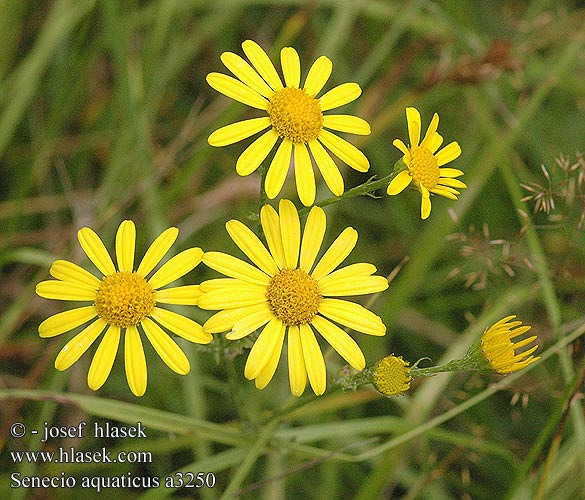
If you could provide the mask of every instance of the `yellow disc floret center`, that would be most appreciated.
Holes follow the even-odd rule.
[[[410,159],[409,170],[417,186],[422,183],[422,185],[428,189],[432,189],[435,188],[440,178],[440,172],[437,159],[426,147],[419,147],[411,148],[410,155]]]
[[[134,273],[125,271],[106,276],[102,280],[94,302],[98,315],[109,324],[124,327],[135,326],[145,317],[150,314],[155,306],[154,291],[150,284],[142,277]]]
[[[287,87],[275,92],[270,98],[267,110],[272,125],[280,137],[288,139],[295,143],[304,143],[316,139],[322,129],[323,117],[320,105],[318,100],[308,95],[304,90],[292,87]]]
[[[267,297],[270,308],[273,312],[281,321],[287,325],[296,325],[309,323],[317,313],[322,297],[319,290],[317,281],[310,276],[304,271],[300,269],[285,269],[278,272],[272,279],[267,290]]]
[[[373,382],[375,386],[381,393],[389,396],[401,394],[409,389],[412,378],[410,375],[409,363],[405,361],[400,357],[394,356],[387,356],[378,362],[375,367],[373,375]]]

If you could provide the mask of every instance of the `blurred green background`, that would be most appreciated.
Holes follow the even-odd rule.
[[[43,1],[0,0],[0,498],[13,499],[124,498],[367,499],[585,499],[585,420],[582,407],[583,346],[585,283],[585,162],[583,158],[585,119],[585,7],[581,1],[426,1],[331,0],[327,1],[69,0]],[[464,153],[451,165],[464,171],[467,188],[458,201],[435,197],[430,219],[419,220],[420,194],[412,191],[390,198],[382,191],[327,207],[327,245],[349,224],[359,231],[358,245],[348,260],[372,262],[393,281],[370,305],[389,328],[383,339],[355,335],[370,365],[391,352],[413,361],[426,356],[436,363],[460,356],[492,322],[514,313],[539,336],[541,362],[507,377],[461,373],[414,381],[408,395],[386,399],[367,386],[351,393],[333,389],[317,399],[308,391],[297,401],[289,396],[285,361],[264,392],[243,378],[244,356],[219,361],[220,339],[208,350],[181,342],[191,361],[192,373],[184,378],[173,374],[147,345],[150,379],[146,396],[135,399],[126,384],[121,353],[105,386],[95,394],[85,386],[90,352],[64,374],[53,369],[54,358],[71,334],[49,339],[38,338],[38,323],[68,306],[36,297],[34,288],[57,257],[87,265],[75,236],[78,228],[91,225],[111,250],[119,221],[131,217],[137,224],[139,257],[160,231],[174,224],[181,230],[175,252],[191,246],[237,253],[222,225],[234,217],[254,227],[258,211],[259,176],[238,177],[234,161],[249,141],[218,149],[207,145],[207,136],[219,126],[261,114],[214,92],[204,81],[210,71],[227,72],[218,58],[224,50],[242,54],[240,43],[249,37],[261,44],[276,63],[280,49],[291,44],[299,51],[303,72],[322,53],[333,61],[333,72],[325,90],[350,80],[360,83],[364,94],[342,110],[369,120],[373,134],[349,139],[370,158],[370,172],[361,175],[342,166],[346,189],[389,173],[400,154],[391,140],[407,140],[405,106],[417,106],[425,129],[435,111],[446,143],[457,139]],[[10,437],[10,426],[17,421],[42,432],[43,426],[73,426],[82,421],[147,426],[147,439],[58,438],[42,444],[39,436]],[[78,464],[15,463],[11,451],[69,449],[98,451],[105,446],[114,451],[152,451],[152,463]],[[82,477],[161,477],[159,488],[81,488]],[[76,488],[12,488],[12,476],[76,477]],[[179,487],[177,473],[215,473],[214,488]],[[193,284],[215,275],[201,264],[184,279]],[[343,367],[340,356],[327,353],[328,375]],[[195,308],[177,309],[202,323],[210,314]],[[282,194],[299,205],[291,178]],[[330,196],[320,182],[316,200]],[[174,478],[174,487],[163,487],[165,477]]]

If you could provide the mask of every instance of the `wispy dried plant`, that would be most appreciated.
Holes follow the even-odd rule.
[[[534,203],[533,212],[546,214],[550,222],[565,224],[573,219],[580,231],[585,225],[585,157],[579,152],[575,157],[574,161],[562,154],[556,159],[552,167],[548,168],[544,165],[540,166],[544,179],[540,181],[533,181],[528,184],[520,184],[529,193],[521,201]]]
[[[515,242],[500,238],[495,239],[491,237],[488,225],[484,223],[480,230],[472,225],[465,231],[461,231],[448,235],[448,239],[459,246],[458,252],[463,260],[462,264],[455,268],[448,274],[448,278],[452,279],[458,276],[462,276],[464,280],[464,287],[476,290],[482,290],[487,288],[490,282],[490,278],[496,278],[500,281],[504,275],[514,279],[519,268],[526,268],[531,269],[532,265],[519,247],[523,232],[519,233]]]

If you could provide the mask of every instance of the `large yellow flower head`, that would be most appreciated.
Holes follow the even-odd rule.
[[[281,141],[269,167],[265,182],[266,195],[272,200],[280,193],[290,166],[293,165],[299,198],[304,205],[309,206],[315,201],[316,188],[312,162],[315,163],[331,192],[338,197],[344,192],[344,181],[335,162],[329,154],[332,153],[355,170],[365,173],[369,168],[369,163],[364,154],[348,142],[328,130],[366,135],[370,133],[370,126],[365,120],[351,115],[323,115],[324,112],[341,106],[354,100],[362,93],[358,83],[345,83],[333,88],[318,98],[332,71],[332,62],[325,56],[319,57],[310,68],[303,87],[300,87],[301,71],[298,53],[293,47],[282,48],[280,55],[284,84],[268,56],[260,46],[251,40],[242,42],[242,49],[252,65],[235,53],[226,52],[221,55],[221,60],[236,78],[220,73],[210,73],[206,80],[215,90],[238,101],[266,112],[268,116],[240,121],[221,128],[212,133],[207,141],[213,146],[226,146],[245,139],[268,128],[270,129],[254,141],[239,157],[236,164],[237,173],[243,176],[253,173],[266,158],[277,142]]]
[[[511,321],[517,316],[511,315],[502,319],[487,329],[481,337],[481,352],[485,360],[493,371],[502,374],[506,374],[518,371],[538,360],[540,357],[531,355],[537,350],[538,345],[534,345],[528,349],[518,353],[518,350],[534,342],[538,336],[531,336],[519,341],[512,341],[530,330],[531,326],[526,325],[522,326],[522,321]]]
[[[305,389],[307,377],[315,394],[320,395],[326,390],[326,369],[323,356],[315,335],[316,330],[355,370],[364,370],[365,359],[358,345],[338,324],[366,334],[381,336],[385,334],[386,329],[380,318],[359,304],[336,298],[380,292],[389,287],[386,277],[372,275],[377,270],[373,264],[357,263],[335,270],[351,252],[357,241],[357,233],[351,226],[345,229],[316,263],[326,229],[326,213],[316,205],[310,210],[302,233],[297,209],[290,200],[280,200],[278,213],[268,204],[261,209],[261,225],[268,244],[268,249],[253,232],[238,220],[231,220],[226,225],[229,235],[255,266],[230,255],[218,252],[206,252],[202,260],[208,266],[228,276],[203,282],[198,305],[203,309],[218,310],[203,326],[210,333],[229,332],[226,337],[231,340],[240,339],[263,327],[251,350],[243,374],[261,390],[270,382],[278,365],[285,336],[288,332],[288,364],[291,394],[299,397]]]
[[[393,143],[404,155],[402,159],[407,168],[396,175],[388,186],[387,191],[388,195],[395,195],[401,192],[412,183],[421,192],[421,218],[425,219],[429,217],[431,209],[430,193],[456,200],[460,192],[456,189],[462,189],[467,187],[464,183],[455,178],[463,175],[463,171],[452,168],[440,168],[444,165],[456,159],[461,153],[461,149],[457,142],[452,142],[437,152],[443,141],[443,137],[437,133],[439,117],[435,112],[424,138],[420,141],[422,127],[420,114],[417,109],[410,107],[406,110],[410,147],[406,146],[400,139],[395,139]]]
[[[54,261],[49,272],[56,280],[43,281],[36,286],[36,293],[41,297],[60,300],[87,301],[93,304],[55,314],[38,325],[40,337],[53,337],[72,330],[86,323],[92,321],[62,348],[55,361],[57,370],[66,370],[83,355],[105,329],[104,335],[95,353],[88,374],[88,385],[93,390],[99,389],[106,381],[111,371],[122,334],[124,335],[124,354],[126,375],[129,387],[136,396],[143,396],[147,386],[147,366],[139,326],[164,362],[175,372],[184,375],[190,371],[189,361],[181,349],[162,328],[166,328],[181,337],[193,342],[205,344],[211,342],[212,336],[193,320],[171,311],[157,307],[158,303],[169,304],[196,305],[200,293],[198,284],[161,289],[194,269],[201,260],[203,253],[200,248],[190,248],[171,258],[147,279],[148,275],[162,259],[178,236],[178,229],[173,227],[166,230],[153,241],[135,272],[134,262],[136,231],[133,221],[125,220],[120,224],[116,236],[117,269],[99,236],[87,226],[78,231],[78,239],[84,251],[103,276],[99,278],[76,264],[63,260]]]

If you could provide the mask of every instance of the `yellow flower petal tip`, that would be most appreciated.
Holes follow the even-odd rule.
[[[374,367],[372,377],[372,382],[374,386],[378,391],[386,396],[401,395],[410,389],[410,383],[412,379],[410,372],[409,363],[399,356],[390,355],[380,360]]]
[[[134,395],[141,396],[146,390],[146,364],[138,327],[142,328],[162,360],[179,374],[189,373],[189,363],[184,354],[163,328],[192,342],[208,343],[212,337],[199,324],[179,314],[159,308],[158,303],[194,305],[201,294],[198,285],[162,288],[190,271],[202,260],[203,252],[199,247],[185,250],[162,265],[150,279],[146,277],[162,259],[176,239],[179,231],[175,228],[166,229],[150,246],[138,268],[134,271],[135,224],[127,219],[119,225],[115,242],[117,269],[99,236],[88,227],[78,230],[78,238],[85,253],[102,273],[100,278],[71,262],[58,260],[51,267],[51,275],[56,279],[42,282],[36,285],[36,293],[44,298],[87,302],[91,304],[57,314],[46,319],[39,326],[39,336],[47,338],[71,331],[84,324],[89,323],[64,346],[54,362],[57,370],[65,370],[77,361],[106,330],[94,357],[88,375],[88,387],[97,391],[107,380],[115,358],[120,338],[131,337],[125,340],[125,360],[128,383]]]
[[[313,164],[317,167],[330,191],[337,196],[343,194],[343,180],[331,153],[351,167],[361,172],[369,170],[369,162],[363,153],[349,142],[329,131],[365,135],[370,134],[370,125],[363,119],[347,114],[325,114],[325,112],[340,107],[357,99],[361,93],[361,88],[355,83],[341,84],[318,97],[332,72],[332,62],[324,56],[319,57],[310,68],[302,87],[300,80],[301,70],[298,52],[290,47],[282,48],[280,58],[284,82],[266,53],[255,41],[247,40],[241,44],[248,61],[236,54],[228,52],[222,54],[220,59],[235,78],[215,72],[208,74],[206,79],[210,86],[219,92],[235,100],[265,112],[266,116],[237,122],[218,129],[209,136],[208,143],[213,146],[226,146],[248,138],[267,129],[262,135],[254,140],[239,157],[236,163],[236,170],[239,175],[248,175],[257,170],[278,142],[276,153],[267,171],[266,192],[269,198],[273,199],[280,193],[290,166],[294,165],[298,195],[303,204],[309,206],[314,202],[316,188]]]
[[[377,270],[372,264],[356,263],[337,269],[357,244],[357,232],[352,228],[346,228],[318,260],[326,228],[325,212],[316,206],[310,211],[302,229],[297,210],[290,200],[281,200],[278,213],[267,204],[261,211],[261,224],[267,243],[267,247],[239,221],[230,221],[227,225],[229,235],[253,264],[219,252],[207,252],[203,259],[203,263],[228,277],[207,281],[201,284],[200,307],[219,311],[205,323],[204,328],[213,333],[228,332],[227,340],[238,340],[257,330],[261,330],[247,359],[244,376],[263,388],[270,382],[279,362],[285,337],[287,338],[290,388],[292,396],[301,396],[308,382],[317,396],[326,391],[326,366],[317,338],[317,333],[354,368],[360,370],[366,365],[363,353],[354,339],[341,326],[370,335],[383,335],[386,329],[380,317],[358,304],[337,297],[353,296],[381,292],[388,287],[388,279],[372,274]]]
[[[539,345],[532,345],[536,340],[537,336],[531,336],[519,341],[518,338],[530,330],[532,326],[522,325],[522,321],[513,321],[516,315],[510,315],[497,322],[486,330],[482,336],[481,341],[481,352],[485,360],[493,371],[502,374],[506,374],[518,371],[537,361],[540,356],[532,356],[537,349]]]
[[[421,219],[426,219],[430,216],[431,210],[430,194],[437,195],[456,200],[459,190],[467,187],[464,183],[453,178],[464,174],[460,170],[441,167],[459,157],[462,150],[456,141],[439,150],[444,138],[437,132],[439,116],[435,113],[425,135],[421,141],[421,117],[417,109],[409,106],[406,110],[410,146],[408,147],[399,139],[395,139],[392,144],[404,154],[402,160],[407,168],[397,173],[388,186],[387,191],[388,195],[396,195],[412,184],[421,194]]]

